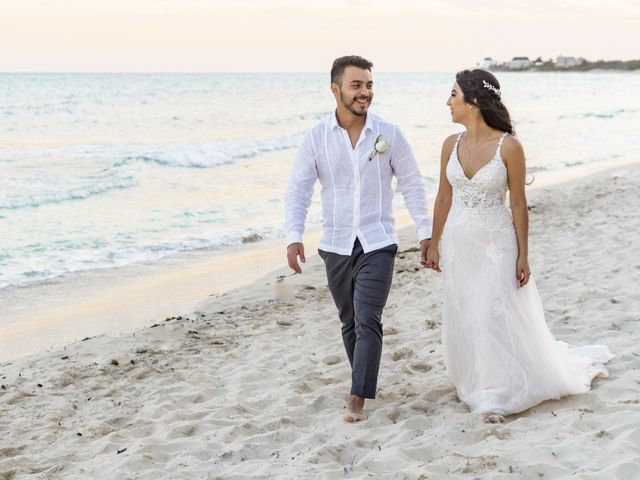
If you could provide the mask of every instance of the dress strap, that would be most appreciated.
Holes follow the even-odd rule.
[[[498,143],[496,151],[496,154],[499,154],[504,140],[507,135],[508,135],[508,132],[504,132],[501,136]]]
[[[464,132],[461,132],[457,134],[456,140],[453,151],[457,153],[457,150],[458,144],[460,140],[463,133]]]

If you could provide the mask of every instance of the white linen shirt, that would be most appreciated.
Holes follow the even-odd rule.
[[[369,112],[357,144],[353,149],[347,131],[339,125],[334,112],[305,133],[297,155],[285,194],[285,229],[287,245],[297,242],[301,242],[306,218],[316,180],[320,180],[323,217],[323,230],[319,248],[325,251],[345,255],[351,255],[356,237],[360,240],[365,253],[397,243],[392,207],[393,191],[391,178],[395,175],[406,206],[416,225],[418,237],[422,240],[431,236],[432,222],[427,210],[423,179],[410,146],[398,127]],[[371,154],[374,150],[374,143],[380,134],[390,145],[390,149],[383,153],[377,153],[369,160]]]

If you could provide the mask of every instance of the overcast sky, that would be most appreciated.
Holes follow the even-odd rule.
[[[0,71],[42,71],[287,72],[326,71],[335,57],[355,52],[373,61],[377,71],[451,71],[474,65],[487,55],[506,61],[514,56],[554,58],[559,54],[597,59],[640,59],[640,0],[512,0],[508,2],[488,0],[174,0],[0,0]]]

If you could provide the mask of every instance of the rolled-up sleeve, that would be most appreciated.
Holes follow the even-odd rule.
[[[402,131],[396,127],[394,138],[392,142],[393,151],[391,161],[391,165],[398,182],[398,186],[403,197],[406,207],[415,223],[417,233],[419,240],[430,238],[432,231],[432,219],[428,213],[424,183],[423,178],[412,150]]]
[[[296,157],[289,179],[285,194],[285,223],[284,225],[287,245],[298,242],[302,242],[302,237],[308,210],[313,193],[314,185],[318,177],[315,158],[312,130],[308,130],[304,136]]]

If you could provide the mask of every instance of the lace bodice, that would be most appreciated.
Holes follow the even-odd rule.
[[[446,176],[452,187],[453,193],[452,206],[457,207],[480,209],[490,209],[504,207],[507,188],[507,171],[500,154],[501,147],[506,133],[501,136],[495,153],[491,160],[477,171],[471,179],[467,178],[459,161],[457,150],[462,133],[458,135],[455,145],[446,168]]]

